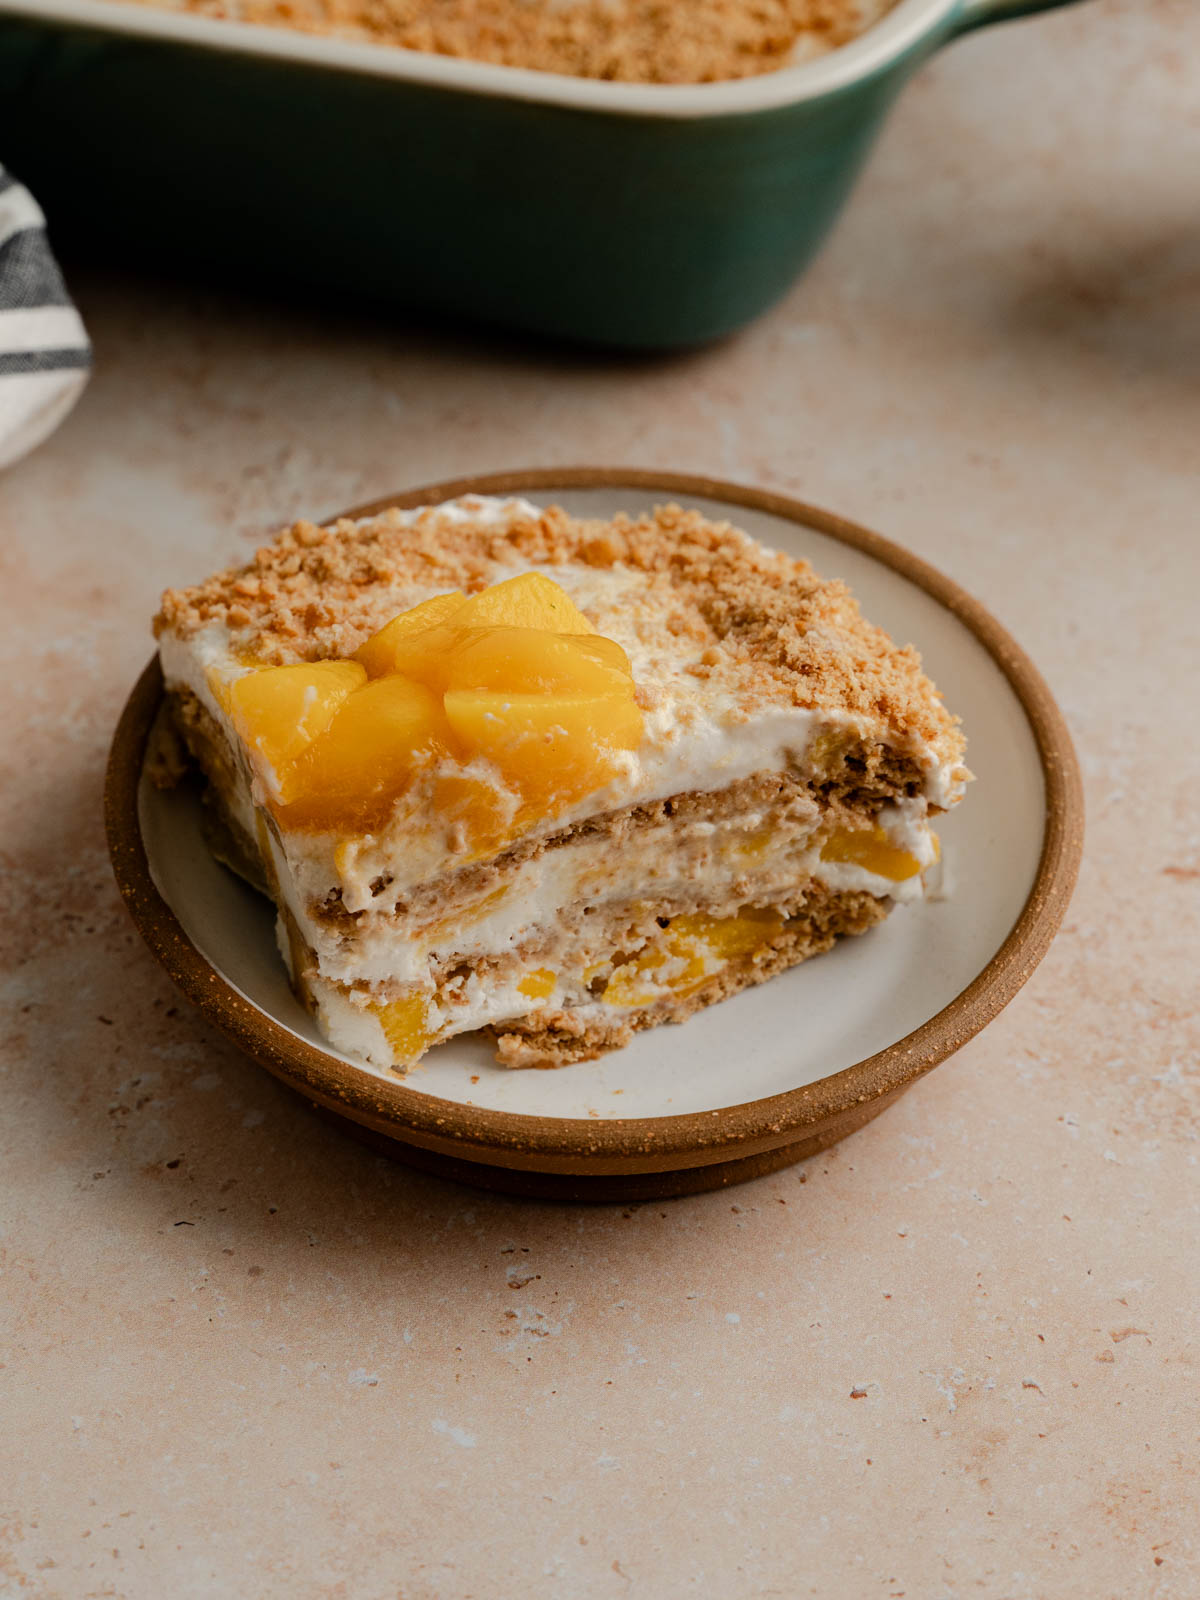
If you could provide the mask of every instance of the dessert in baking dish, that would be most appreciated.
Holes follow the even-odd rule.
[[[385,1068],[405,1070],[441,1039],[486,1026],[505,1065],[554,1066],[599,1055],[655,1024],[675,1021],[870,928],[897,902],[918,896],[939,851],[930,820],[963,794],[963,738],[913,652],[865,621],[848,590],[732,528],[675,506],[598,523],[526,503],[468,497],[445,505],[285,530],[247,566],[165,595],[156,628],[173,721],[207,780],[220,854],[271,894],[292,982],[335,1047]]]
[[[895,0],[671,0],[666,5],[659,0],[173,0],[148,0],[173,9],[508,66],[602,80],[653,83],[701,83],[743,78],[791,65],[847,43],[888,11]]]

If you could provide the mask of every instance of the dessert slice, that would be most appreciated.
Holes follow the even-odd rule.
[[[292,983],[336,1048],[402,1072],[442,1039],[488,1026],[503,1064],[548,1066],[590,1058],[627,1042],[635,1030],[680,1019],[874,925],[896,902],[918,897],[939,849],[929,819],[961,798],[963,739],[913,652],[864,621],[847,589],[731,527],[674,506],[597,523],[526,503],[469,497],[437,507],[286,529],[246,567],[165,596],[156,627],[172,719],[206,780],[217,853],[271,894]]]

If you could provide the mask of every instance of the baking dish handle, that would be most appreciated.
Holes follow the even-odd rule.
[[[964,0],[956,15],[954,33],[963,33],[985,25],[1019,17],[1069,4],[1078,3],[1078,0]]]

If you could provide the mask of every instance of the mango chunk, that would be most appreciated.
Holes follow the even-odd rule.
[[[448,743],[446,723],[436,697],[422,686],[394,674],[365,684],[347,699],[323,735],[306,750],[288,774],[289,802],[284,819],[289,825],[343,832],[378,824],[409,785],[416,770],[446,754]]]
[[[876,875],[895,881],[904,881],[921,872],[920,862],[910,853],[894,845],[883,828],[878,824],[871,828],[855,830],[837,830],[827,839],[820,852],[821,860],[855,864]]]
[[[542,574],[531,572],[495,584],[468,600],[455,617],[457,623],[467,626],[502,625],[535,628],[560,633],[591,634],[596,631],[559,585]]]
[[[557,982],[556,974],[551,969],[534,969],[517,983],[518,992],[531,999],[546,999],[553,993]]]
[[[672,918],[668,930],[671,936],[701,941],[716,958],[728,961],[749,955],[776,936],[783,928],[783,916],[774,909],[746,907],[731,917],[715,918],[699,913]]]
[[[354,659],[362,664],[371,678],[402,670],[396,663],[395,650],[400,641],[446,621],[465,603],[465,596],[460,590],[433,597],[396,616],[361,645],[354,655]]]
[[[831,728],[827,727],[814,738],[808,749],[809,759],[815,769],[833,773],[841,766],[844,756],[857,742],[858,736],[853,728]]]
[[[446,693],[444,703],[449,724],[468,749],[493,761],[505,775],[516,781],[526,799],[547,815],[609,782],[618,769],[614,753],[636,748],[642,733],[641,714],[631,697],[589,694],[505,694],[494,691],[459,690]]]
[[[406,1066],[420,1058],[435,1036],[435,1031],[427,1026],[427,1008],[424,995],[412,994],[374,1009],[395,1059],[393,1065]]]
[[[388,672],[400,674],[440,694],[445,690],[451,669],[458,652],[476,636],[476,630],[458,626],[456,621],[438,623],[419,629],[397,632],[389,642]]]
[[[617,752],[636,748],[643,734],[629,659],[618,643],[598,635],[560,586],[540,573],[525,573],[466,598],[460,591],[438,595],[393,618],[348,660],[256,670],[227,690],[234,723],[261,773],[272,808],[283,825],[352,835],[377,827],[422,770],[428,782],[421,801],[434,822],[445,825],[450,853],[470,859],[492,852],[532,822],[556,813],[609,781],[620,769]]]
[[[632,680],[632,667],[628,656],[624,649],[617,641],[597,633],[586,635],[574,634],[569,637],[575,650],[605,665],[618,671],[624,676]]]
[[[366,670],[357,662],[331,661],[254,669],[227,686],[229,714],[272,798],[284,802],[288,796],[290,767],[317,738],[324,733],[353,691],[366,681]]]
[[[515,693],[630,694],[631,682],[628,661],[619,644],[599,637],[546,632],[532,627],[498,626],[466,630],[452,651],[445,681],[446,690],[493,690]]]
[[[628,658],[619,644],[602,636],[559,633],[517,625],[462,625],[459,611],[450,621],[395,635],[390,642],[388,671],[399,672],[438,693],[457,688],[498,689],[514,692],[546,692],[564,690],[586,692],[629,691],[632,676]]]
[[[207,684],[218,705],[228,716],[231,712],[231,691],[236,680],[228,676],[228,668],[224,669],[209,665],[205,674]]]
[[[509,790],[470,774],[451,772],[438,773],[434,782],[431,804],[433,814],[448,821],[457,834],[454,851],[464,865],[492,854],[511,838],[513,818],[518,804],[517,797]]]
[[[705,981],[717,964],[746,958],[775,938],[783,927],[783,918],[777,911],[747,907],[732,917],[716,918],[700,913],[672,917],[664,934],[636,957],[616,968],[602,994],[605,1003],[625,1007],[648,1005],[667,992],[684,996]]]
[[[624,1007],[647,1006],[667,992],[683,995],[699,985],[707,975],[703,951],[696,941],[679,936],[674,938],[668,936],[656,942],[636,957],[616,968],[604,989],[602,998],[606,1004]]]
[[[738,857],[749,862],[758,862],[764,857],[775,837],[774,832],[770,829],[760,829],[735,841],[732,847],[733,853]]]

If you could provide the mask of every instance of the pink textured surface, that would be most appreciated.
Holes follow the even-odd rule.
[[[79,410],[49,445],[0,480],[6,702],[3,1084],[0,1592],[35,1596],[668,1597],[689,1595],[1184,1600],[1199,1593],[1196,1336],[1200,756],[1195,735],[1200,230],[1200,18],[1187,0],[1101,0],[956,46],[912,84],[829,251],[783,307],[740,339],[683,360],[626,362],[265,311],[193,294],[83,279],[76,287],[97,343],[98,373]],[[502,1201],[393,1168],[326,1128],[197,1021],[135,938],[111,884],[98,819],[103,756],[113,720],[145,656],[156,593],[251,548],[271,524],[458,472],[583,460],[705,471],[777,487],[852,516],[915,548],[981,597],[1040,663],[1072,724],[1088,784],[1089,840],[1067,928],[1028,987],[994,1025],[868,1129],[813,1163],[736,1191],[643,1208],[580,1210]]]

